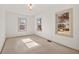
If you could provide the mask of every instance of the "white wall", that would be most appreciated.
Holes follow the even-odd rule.
[[[21,33],[18,29],[18,17],[22,15],[23,16],[23,14],[21,14],[11,11],[6,11],[6,37],[14,37],[18,36],[29,35],[34,34],[34,29],[33,31],[34,25],[34,16],[24,15],[26,18],[27,16],[27,31],[22,31]]]
[[[6,11],[6,14],[5,16],[4,14],[4,11],[0,9],[0,25],[1,23],[0,28],[0,51],[2,47],[5,40],[5,34],[4,36],[5,32],[5,27],[4,29],[5,25],[4,21],[5,23],[4,19],[5,17],[6,16],[6,33],[6,37],[12,37],[25,35],[29,35],[34,34],[35,31],[35,34],[45,38],[48,39],[49,39],[56,42],[72,48],[79,50],[79,38],[78,40],[79,36],[79,25],[78,27],[79,23],[79,6],[78,8],[79,5],[42,5],[44,6],[40,5],[39,6],[38,8],[38,4],[37,6],[36,4],[37,10],[35,7],[34,13],[36,13],[36,16],[42,16],[43,20],[42,21],[42,27],[43,31],[42,32],[38,32],[36,29],[37,26],[35,25],[37,24],[35,19],[35,23],[34,21],[34,16],[31,16],[27,15],[28,20],[27,23],[28,28],[27,26],[27,32],[18,32],[18,17],[19,15],[23,15],[24,14],[20,14],[12,11],[13,12],[9,11]],[[55,14],[58,10],[59,11],[67,9],[70,9],[68,8],[73,8],[73,15],[74,13],[73,22],[73,38],[59,35],[55,34]],[[19,8],[20,10],[20,7]]]
[[[0,8],[0,52],[2,48],[5,40],[5,18],[4,9]]]
[[[43,31],[42,32],[38,32],[36,29],[36,28],[37,27],[35,22],[35,31],[36,35],[38,35],[47,39],[49,39],[56,42],[64,45],[72,48],[75,49],[79,50],[79,6],[78,8],[79,5],[49,5],[48,8],[48,10],[44,9],[44,13],[38,14],[37,16],[41,15],[43,18],[42,23],[42,27]],[[73,37],[69,37],[55,34],[55,19],[56,21],[55,17],[55,13],[62,10],[69,9],[69,8],[73,8]],[[35,21],[36,23],[36,20]]]

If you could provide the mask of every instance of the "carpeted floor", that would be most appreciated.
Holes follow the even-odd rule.
[[[30,35],[30,36],[15,37],[15,38],[10,38],[6,40],[3,50],[2,50],[2,54],[78,54],[79,53],[79,51],[76,51],[53,42],[48,42],[47,40],[36,35]],[[30,41],[27,41],[29,37]],[[24,40],[26,40],[25,42]],[[26,42],[28,43],[26,44]],[[36,44],[35,46],[34,44]],[[25,39],[23,40],[23,39]],[[32,42],[30,43],[30,42]],[[35,42],[35,43],[34,43]],[[30,48],[29,47],[30,47]]]

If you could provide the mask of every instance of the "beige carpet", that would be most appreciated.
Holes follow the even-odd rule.
[[[20,37],[12,38],[7,39],[4,47],[2,53],[5,54],[75,54],[79,53],[79,51],[76,51],[66,47],[59,45],[58,44],[53,42],[49,42],[45,39],[35,35],[30,35],[32,36],[24,36]],[[26,43],[27,43],[27,44],[26,45]]]

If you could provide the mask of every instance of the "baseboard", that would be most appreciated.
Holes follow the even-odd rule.
[[[5,45],[5,43],[7,39],[5,37],[5,40],[2,48],[0,52],[1,55],[2,53],[3,49]]]
[[[79,50],[71,47],[69,47],[60,43],[53,41],[55,43],[68,48],[79,52]]]
[[[71,47],[69,47],[60,43],[56,42],[52,40],[51,41],[57,44],[65,47],[71,49],[79,52],[79,50]],[[46,38],[45,38],[35,34],[33,34],[44,39],[49,40],[51,40]]]
[[[34,35],[36,34],[28,34],[30,35],[26,35],[16,36],[10,37],[6,37],[6,39],[14,38],[26,36]]]

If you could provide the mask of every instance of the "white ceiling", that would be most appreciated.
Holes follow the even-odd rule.
[[[55,4],[33,4],[33,8],[32,11],[29,11],[27,7],[27,4],[3,4],[5,5],[0,5],[0,7],[6,8],[5,9],[5,10],[17,13],[29,15],[35,15],[46,12],[49,10],[49,11],[55,9],[55,7],[64,7],[65,5],[63,5],[59,4],[61,5]],[[67,6],[68,5],[66,5],[66,6]]]
[[[33,7],[32,11],[29,11],[28,6],[27,8],[27,3],[26,5],[24,4],[8,4],[6,5],[2,5],[1,8],[3,6],[7,11],[19,13],[23,14],[27,14],[30,15],[28,14],[33,15],[40,13],[41,11],[41,13],[45,11],[48,9],[47,6],[49,5],[37,5],[39,4],[33,5]],[[43,10],[44,10],[44,11],[43,11]]]

